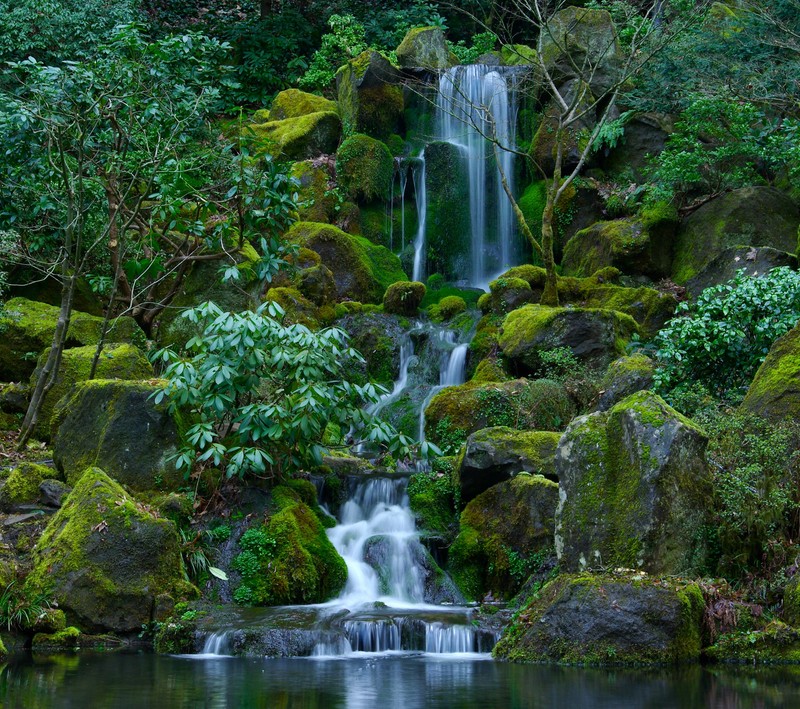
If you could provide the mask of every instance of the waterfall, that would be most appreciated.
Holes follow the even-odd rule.
[[[413,281],[422,281],[425,276],[425,250],[426,242],[425,237],[427,209],[427,193],[424,149],[419,157],[412,166],[412,177],[414,185],[418,222],[417,234],[414,243]]]
[[[220,656],[222,657],[229,656],[230,644],[233,633],[229,630],[221,630],[209,634],[205,640],[203,649],[201,654],[211,656]]]
[[[419,415],[418,432],[418,442],[425,442],[425,410],[430,402],[437,393],[447,386],[455,386],[465,383],[465,373],[466,357],[468,349],[468,343],[455,344],[455,333],[449,330],[439,332],[439,337],[442,342],[449,345],[453,345],[452,349],[443,353],[440,361],[439,382],[437,386],[432,387],[421,407]]]
[[[483,65],[454,66],[440,76],[436,107],[436,119],[439,138],[459,147],[466,157],[468,175],[471,242],[471,272],[468,279],[473,286],[484,286],[494,277],[517,263],[519,256],[516,244],[516,230],[512,206],[503,189],[492,145],[484,136],[494,136],[502,147],[513,148],[516,137],[513,92],[509,86],[513,72]],[[499,164],[511,189],[513,185],[514,155],[507,150],[499,150]],[[489,208],[494,200],[494,209]]]

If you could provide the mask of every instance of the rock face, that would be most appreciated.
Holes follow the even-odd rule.
[[[332,272],[336,287],[336,294],[339,299],[373,303],[381,303],[386,288],[393,283],[407,280],[397,257],[385,247],[378,246],[361,237],[348,234],[332,225],[308,222],[296,222],[286,234],[287,240],[318,253],[324,265]]]
[[[534,569],[531,557],[538,552],[551,548],[553,543],[554,515],[558,499],[558,485],[539,475],[520,474],[513,478],[490,488],[469,502],[461,515],[459,533],[450,549],[448,568],[455,581],[468,599],[479,600],[488,592],[501,597],[511,597]]]
[[[677,235],[672,276],[676,283],[685,284],[701,276],[702,272],[727,249],[746,246],[767,247],[785,252],[794,253],[797,245],[797,231],[800,224],[800,208],[789,196],[772,187],[748,187],[729,192],[703,205],[684,221]]]
[[[623,400],[607,412],[580,417],[570,424],[559,443],[556,455],[556,469],[560,486],[560,501],[557,513],[556,549],[562,569],[572,571],[595,567],[641,568],[649,573],[677,574],[692,571],[704,562],[702,531],[711,488],[711,479],[705,460],[706,436],[690,421],[671,408],[653,392],[642,391]]]
[[[67,394],[73,385],[89,378],[92,362],[96,352],[96,346],[91,345],[67,350],[63,353],[58,373],[52,387],[42,401],[37,427],[37,434],[45,440],[49,440],[51,433],[50,429],[53,412],[58,401]],[[153,369],[144,353],[133,345],[122,343],[105,345],[100,355],[96,371],[96,378],[103,379],[138,380],[153,378]],[[47,351],[40,356],[36,371],[31,377],[31,388],[35,387],[39,375],[47,357]]]
[[[61,400],[53,415],[53,453],[56,466],[66,477],[67,483],[74,484],[87,467],[99,466],[117,481],[135,490],[175,490],[183,483],[182,475],[167,458],[179,449],[180,443],[178,420],[166,411],[165,405],[156,405],[151,398],[157,386],[138,382],[111,380],[93,380],[77,384],[68,396]]]
[[[797,258],[794,254],[768,247],[742,246],[727,248],[706,265],[704,269],[694,277],[688,280],[685,285],[688,293],[695,295],[707,288],[733,279],[737,271],[741,269],[748,275],[753,276],[763,275],[775,268],[782,267],[797,268],[798,263]]]
[[[504,321],[498,343],[503,353],[521,372],[536,371],[540,366],[539,352],[562,347],[569,348],[576,357],[589,366],[599,368],[607,366],[613,359],[623,354],[623,345],[638,329],[634,319],[620,312],[608,309],[580,308],[554,308],[538,305],[528,305],[511,312]]]
[[[643,575],[594,576],[587,574],[576,575],[564,574],[548,584],[507,629],[494,650],[494,657],[517,662],[540,662],[564,664],[611,665],[669,664],[696,661],[700,655],[704,598],[698,586],[675,583],[662,584]]]
[[[409,30],[402,42],[396,50],[398,62],[401,67],[430,69],[435,70],[445,69],[458,63],[457,59],[448,51],[444,33],[439,27],[423,27]]]
[[[25,381],[34,371],[37,360],[31,358],[31,352],[37,356],[46,348],[51,346],[60,308],[43,303],[22,298],[12,298],[6,302],[2,319],[3,335],[0,345],[0,381]],[[65,345],[66,349],[97,343],[102,332],[103,318],[76,311],[72,314]],[[133,319],[128,317],[120,317],[113,321],[106,339],[110,342],[126,342],[144,347],[145,335]]]
[[[607,90],[615,83],[618,69],[624,59],[617,37],[617,33],[611,16],[606,10],[595,10],[571,6],[554,13],[548,25],[549,32],[542,32],[538,51],[557,84],[578,77],[574,67],[584,68],[583,74],[588,74],[593,67],[591,86],[595,93]]]
[[[560,433],[541,431],[520,431],[506,427],[494,427],[480,430],[470,435],[458,460],[458,478],[460,483],[462,503],[468,502],[492,486],[507,480],[521,472],[540,474],[550,479],[555,479],[555,453],[560,437]]]
[[[375,50],[367,50],[340,68],[336,75],[339,108],[343,122],[357,133],[363,133],[379,139],[384,139],[393,134],[400,133],[403,123],[404,102],[402,89],[400,85],[401,76],[388,60]]]
[[[789,417],[796,418],[800,413],[800,324],[774,342],[767,356],[755,376],[741,405],[742,410],[776,421]]]
[[[156,518],[128,496],[120,486],[99,469],[91,468],[84,472],[59,511],[54,515],[34,549],[34,569],[28,581],[39,588],[49,588],[70,620],[89,630],[133,632],[152,620],[156,597],[168,593],[174,600],[196,596],[197,590],[185,581],[178,534],[172,522]]]
[[[611,363],[601,383],[601,392],[597,410],[606,411],[623,399],[637,392],[650,388],[653,382],[655,367],[654,362],[648,357],[642,354],[635,354],[629,357],[623,357]]]

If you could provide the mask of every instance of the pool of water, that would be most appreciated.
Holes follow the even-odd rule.
[[[183,708],[348,709],[428,709],[539,708],[648,709],[706,707],[713,709],[763,709],[800,706],[800,667],[780,667],[765,669],[743,667],[640,670],[605,670],[512,665],[493,662],[487,657],[465,656],[387,655],[352,656],[345,659],[272,659],[164,657],[151,654],[109,653],[35,658],[19,656],[0,668],[0,705],[6,709],[80,708]]]

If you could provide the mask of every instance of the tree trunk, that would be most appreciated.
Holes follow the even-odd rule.
[[[546,272],[545,284],[541,301],[542,305],[557,307],[559,303],[557,284],[557,275],[555,271],[555,265],[553,252],[554,242],[554,231],[555,197],[552,190],[548,188],[546,202],[542,217],[542,231],[541,240],[543,264]]]

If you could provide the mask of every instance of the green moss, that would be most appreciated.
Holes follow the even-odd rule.
[[[3,641],[1,637],[0,639],[0,661],[4,661],[7,657],[8,656],[8,652]]]
[[[301,221],[325,222],[332,223],[336,214],[336,198],[329,186],[331,179],[327,170],[322,167],[315,166],[313,161],[305,161],[295,162],[292,166],[290,174],[298,183],[298,191],[299,205],[298,214]]]
[[[417,520],[418,527],[427,533],[437,535],[447,540],[452,539],[457,520],[455,499],[457,490],[453,480],[455,458],[451,457],[436,458],[432,471],[411,475],[408,487],[410,506]]]
[[[386,248],[374,244],[362,237],[350,235],[331,225],[308,222],[296,222],[286,235],[287,240],[317,252],[326,266],[332,271],[336,285],[337,294],[339,298],[379,304],[387,287],[393,283],[408,280],[403,272],[398,258]]]
[[[426,288],[424,284],[419,282],[400,282],[390,285],[387,289],[383,301],[384,311],[391,314],[409,316],[413,316],[417,314],[419,307],[424,298],[426,292]]]
[[[21,504],[34,503],[39,497],[39,486],[44,480],[62,477],[57,471],[47,466],[26,462],[12,470],[0,492],[0,502],[7,507]]]
[[[512,379],[496,359],[490,357],[479,362],[470,381],[479,383],[500,382],[506,381]]]
[[[394,168],[394,160],[387,146],[380,141],[363,134],[356,133],[345,139],[337,151],[336,164],[337,181],[346,190],[349,197],[354,200],[364,202],[379,200],[385,201],[390,193]]]
[[[277,94],[273,100],[269,113],[269,121],[275,121],[299,117],[318,112],[337,112],[338,108],[335,102],[318,95],[308,93],[295,89],[288,89]]]
[[[461,289],[454,286],[450,286],[436,283],[437,287],[433,287],[429,281],[426,295],[420,307],[427,310],[430,306],[440,303],[443,300],[450,297],[455,296],[464,301],[468,308],[475,307],[478,301],[483,294],[480,290],[474,289]]]
[[[264,525],[250,528],[240,539],[241,552],[234,560],[231,566],[241,574],[241,583],[233,594],[238,602],[249,605],[274,605],[323,602],[337,595],[344,586],[347,576],[347,566],[326,536],[324,527],[311,508],[302,499],[309,499],[310,491],[299,480],[290,484],[278,486],[273,490],[272,497],[275,510]]]
[[[722,635],[717,639],[716,643],[704,651],[705,657],[716,662],[724,662],[758,664],[800,663],[800,630],[788,626],[778,621],[774,621],[762,630],[742,630]]]
[[[467,305],[465,301],[462,297],[453,295],[444,297],[437,303],[432,304],[428,309],[429,315],[433,321],[440,322],[447,321],[466,311]]]
[[[800,376],[800,324],[774,342],[753,380],[741,405],[742,410],[776,421],[789,417],[795,419],[800,417],[800,398],[797,394],[797,383]]]
[[[424,68],[434,70],[446,69],[453,65],[458,63],[448,50],[442,29],[438,27],[420,27],[410,29],[407,33],[396,51],[399,64],[403,67]]]
[[[319,327],[318,314],[318,308],[295,288],[275,287],[269,290],[265,296],[265,301],[272,301],[281,306],[285,313],[284,324],[301,324],[315,331]]]
[[[52,634],[38,633],[34,635],[32,643],[34,651],[51,650],[73,650],[78,648],[80,643],[81,631],[74,626],[70,626],[61,631]]]
[[[323,111],[292,118],[245,125],[245,138],[254,136],[257,150],[262,150],[272,155],[275,159],[296,161],[316,157],[322,154],[331,154],[335,152],[338,145],[342,129],[341,121],[337,113],[332,111]]]
[[[505,66],[512,66],[538,65],[538,54],[534,49],[526,45],[518,44],[503,45],[500,50],[501,58]]]

